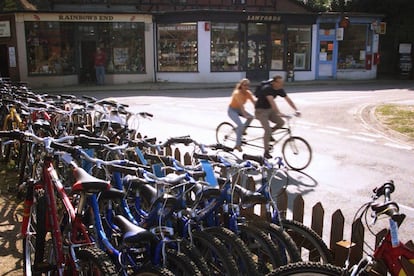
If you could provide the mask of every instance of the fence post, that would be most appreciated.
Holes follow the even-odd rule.
[[[293,220],[303,223],[304,213],[304,201],[302,196],[301,195],[297,195],[293,202],[293,208],[292,213],[293,211]]]

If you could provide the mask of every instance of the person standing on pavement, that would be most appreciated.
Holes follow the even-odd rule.
[[[250,124],[254,117],[252,114],[248,113],[244,107],[245,103],[249,100],[254,104],[256,104],[256,100],[253,95],[249,89],[250,81],[246,78],[244,78],[238,82],[233,90],[230,103],[228,107],[228,116],[235,122],[237,126],[236,131],[237,136],[235,149],[241,152],[242,150],[241,144],[241,139],[242,135],[245,130]],[[246,118],[246,121],[243,123],[240,117]]]
[[[106,55],[104,51],[100,48],[98,47],[94,55],[94,63],[96,74],[96,83],[99,85],[103,85],[105,81],[105,71],[106,59]]]
[[[271,136],[273,131],[282,128],[285,122],[282,116],[285,116],[279,110],[276,104],[275,100],[277,96],[283,97],[289,105],[291,107],[295,110],[295,115],[300,116],[298,109],[294,103],[291,99],[286,93],[284,89],[284,82],[282,77],[276,74],[270,81],[270,83],[266,84],[259,89],[256,94],[257,100],[255,106],[255,116],[260,122],[264,130],[263,144],[264,146],[264,158],[273,158],[270,154],[269,142],[273,137]],[[272,127],[270,126],[269,121],[270,121],[276,124]]]

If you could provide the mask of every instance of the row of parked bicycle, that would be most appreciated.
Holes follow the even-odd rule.
[[[24,198],[24,212],[21,230],[25,275],[264,275],[289,275],[312,272],[316,275],[348,275],[348,271],[332,265],[333,255],[321,238],[311,229],[299,222],[285,219],[276,206],[274,187],[284,186],[289,173],[281,158],[267,160],[260,156],[245,155],[241,157],[233,153],[232,149],[220,144],[206,145],[187,136],[171,138],[161,143],[152,138],[143,138],[136,133],[139,117],[153,116],[147,113],[134,113],[127,110],[128,106],[113,101],[67,95],[38,95],[25,86],[2,84],[1,116],[2,128],[0,132],[2,160],[15,168],[20,176],[15,188]],[[174,147],[184,147],[191,151],[189,164],[179,161],[170,153]],[[254,213],[255,206],[262,206],[261,214]],[[253,189],[248,189],[248,180],[254,180]]]

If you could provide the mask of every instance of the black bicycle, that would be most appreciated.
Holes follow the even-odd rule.
[[[273,151],[275,147],[279,142],[283,141],[281,151],[284,160],[289,167],[295,170],[303,170],[310,164],[312,157],[312,150],[308,142],[303,138],[299,136],[294,136],[292,133],[291,122],[293,115],[284,116],[286,122],[284,127],[277,130],[272,133],[272,138],[270,142],[270,151]],[[236,126],[229,122],[221,122],[216,129],[216,142],[231,148],[234,148],[236,144]],[[242,138],[242,146],[249,146],[259,148],[263,148],[263,126],[252,124],[246,128],[245,133]]]

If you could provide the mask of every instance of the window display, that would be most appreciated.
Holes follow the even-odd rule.
[[[240,44],[240,38],[239,23],[212,23],[211,28],[211,71],[236,71],[240,70],[240,59],[241,55]]]
[[[28,69],[29,74],[33,75],[38,74],[55,74],[59,75],[64,74],[71,74],[75,73],[74,41],[74,33],[73,28],[70,28],[69,24],[60,24],[57,22],[26,22],[25,24],[27,41],[26,42],[27,49]]]
[[[109,45],[112,50],[110,52],[110,62],[108,65],[108,72],[120,73],[125,72],[135,72],[133,73],[141,72],[141,73],[145,72],[145,54],[144,31],[144,23],[114,22],[111,26],[110,33],[111,39]]]
[[[284,64],[284,56],[285,35],[284,37],[285,29],[285,25],[277,24],[279,25],[271,25],[271,58],[271,69],[274,70],[283,70]]]
[[[367,25],[350,24],[344,31],[344,39],[341,41],[339,41],[338,50],[339,57],[338,62],[338,69],[365,69],[365,59],[367,44]]]
[[[81,53],[74,51],[80,48],[78,44],[87,43],[92,43],[101,45],[106,49],[108,56],[108,62],[106,70],[109,73],[133,73],[145,72],[144,23],[135,22],[93,23],[82,23],[78,24],[63,22],[42,21],[40,22],[25,22],[28,69],[30,75],[52,74],[57,75],[74,74],[78,74],[78,68],[86,65],[81,60]]]
[[[158,71],[165,72],[196,72],[198,69],[198,62],[197,27],[196,23],[181,23],[179,24],[162,24],[158,25],[158,34],[157,38],[158,44]]]
[[[310,70],[311,50],[311,26],[288,26],[287,29],[287,62],[288,70]]]

